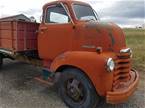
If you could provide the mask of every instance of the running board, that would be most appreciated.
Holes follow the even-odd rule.
[[[1,48],[0,47],[0,52],[6,54],[10,55],[14,55],[14,51],[13,53],[12,51]]]
[[[3,58],[9,58],[13,60],[14,60],[14,54],[16,54],[12,51],[6,49],[0,48],[0,54],[4,55],[3,56]]]
[[[35,77],[34,79],[39,82],[46,85],[51,86],[55,85],[54,84],[53,79],[50,79],[50,78],[46,80],[44,80],[41,76],[39,77]]]

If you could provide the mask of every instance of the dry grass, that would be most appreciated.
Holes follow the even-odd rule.
[[[144,73],[140,73],[144,75],[145,73],[145,29],[124,29],[125,35],[126,33],[126,38],[127,44],[133,51],[133,67],[139,71]]]
[[[124,31],[126,35],[126,40],[127,44],[133,51],[133,68],[134,68],[138,71],[140,75],[140,79],[139,90],[140,90],[144,91],[145,89],[145,83],[144,85],[145,81],[145,29],[124,29]]]

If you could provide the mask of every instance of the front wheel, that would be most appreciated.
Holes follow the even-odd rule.
[[[59,81],[59,88],[58,86],[59,93],[62,99],[66,104],[67,106],[68,104],[69,108],[95,108],[96,106],[99,102],[100,98],[98,94],[96,92],[93,85],[92,84],[86,76],[87,75],[84,75],[82,71],[79,70],[74,68],[69,68],[71,69],[65,69],[62,73],[61,77]]]

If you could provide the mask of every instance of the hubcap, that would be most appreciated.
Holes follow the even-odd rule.
[[[67,81],[66,88],[67,95],[74,101],[77,102],[82,102],[83,101],[85,97],[84,88],[81,82],[74,78],[73,78],[71,79],[70,79]]]

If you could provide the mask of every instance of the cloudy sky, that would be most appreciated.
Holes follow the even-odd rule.
[[[101,20],[105,21],[109,21],[114,22],[118,24],[123,27],[132,27],[141,26],[144,22],[145,24],[145,0],[86,0],[84,1],[90,3],[92,6],[97,12],[100,17]],[[29,17],[33,16],[39,21],[42,11],[42,6],[46,3],[53,0],[0,0],[0,17],[2,17],[19,14],[22,13],[28,16]]]

